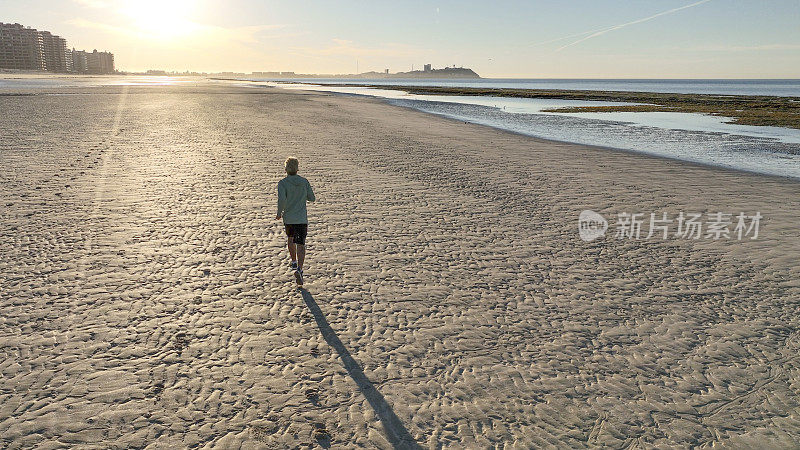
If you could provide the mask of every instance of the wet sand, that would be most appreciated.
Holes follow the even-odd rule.
[[[52,90],[70,95],[0,96],[0,379],[0,447],[40,446],[281,448],[302,446],[427,448],[729,446],[795,447],[800,443],[800,238],[800,183],[604,149],[539,140],[391,106],[375,100],[265,88],[233,87],[219,83],[178,87],[106,87]],[[761,212],[759,240],[617,240],[611,236],[587,244],[578,238],[577,217],[586,208],[612,218],[617,212]],[[282,227],[274,219],[274,192],[285,156],[296,154],[319,199],[311,207],[305,292],[296,290],[288,267]]]

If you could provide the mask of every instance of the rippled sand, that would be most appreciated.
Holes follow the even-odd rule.
[[[0,96],[0,414],[0,447],[295,447],[299,446],[464,448],[509,447],[800,446],[799,183],[582,146],[542,141],[358,98],[219,85],[178,87],[104,87],[61,90],[75,95]],[[609,217],[618,212],[702,211],[759,212],[765,217],[758,241],[600,240],[588,244],[578,239],[577,216],[588,207]],[[274,219],[274,188],[287,155],[296,154],[319,199],[311,208],[306,292],[296,290],[288,266],[281,227]]]

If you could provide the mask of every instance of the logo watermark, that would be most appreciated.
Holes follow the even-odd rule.
[[[737,214],[721,212],[709,213],[686,213],[682,211],[675,215],[670,215],[666,212],[656,213],[635,213],[621,212],[616,215],[613,238],[621,240],[660,239],[707,239],[716,240],[723,239],[758,239],[760,222],[763,217],[759,212],[749,215],[743,212]],[[591,210],[583,210],[579,216],[579,235],[582,240],[589,242],[604,236],[609,227],[608,222],[603,216]]]
[[[608,228],[608,223],[603,216],[591,210],[583,210],[579,216],[579,234],[581,239],[587,242],[590,242],[600,237],[604,236]]]

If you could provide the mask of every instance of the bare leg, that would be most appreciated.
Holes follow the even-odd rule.
[[[293,242],[293,237],[289,236],[287,240],[287,247],[292,261],[296,261],[297,260],[296,255],[296,247],[294,243]]]
[[[305,245],[296,244],[296,251],[298,259],[298,269],[302,271],[305,254]]]

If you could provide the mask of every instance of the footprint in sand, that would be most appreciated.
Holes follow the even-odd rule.
[[[191,338],[184,332],[178,332],[174,338],[173,348],[179,352],[180,352],[188,346],[191,340]]]
[[[306,389],[305,394],[306,397],[312,404],[317,405],[319,404],[319,389],[315,388],[308,388],[310,389]]]
[[[150,389],[149,393],[151,398],[158,400],[160,397],[165,387],[165,385],[161,382],[155,382],[150,388]]]
[[[331,433],[327,429],[323,423],[318,423],[314,425],[314,429],[312,433],[312,437],[322,446],[326,448],[329,447],[332,439]]]
[[[300,315],[299,319],[299,323],[302,324],[306,324],[314,322],[314,320],[312,316],[305,311],[303,311]]]
[[[267,442],[270,436],[277,432],[280,429],[277,417],[269,417],[267,419],[253,423],[249,425],[251,435],[253,439],[262,442]]]

